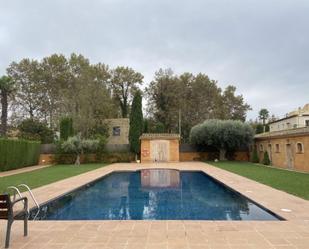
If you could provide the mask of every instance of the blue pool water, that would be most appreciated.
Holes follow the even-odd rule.
[[[67,194],[42,206],[40,212],[35,219],[54,220],[278,220],[277,217],[236,192],[226,187],[204,173],[187,171],[165,170],[145,170],[134,172],[119,172],[113,173]],[[38,210],[31,210],[31,216],[33,219]]]

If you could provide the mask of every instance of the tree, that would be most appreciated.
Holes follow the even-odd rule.
[[[74,135],[73,122],[72,118],[68,117],[62,117],[60,123],[60,139],[64,141],[66,141],[68,138],[73,136]]]
[[[173,73],[171,69],[167,69],[165,70],[161,69],[155,73],[155,79],[151,82],[146,90],[148,98],[148,111],[156,122],[163,124],[165,132],[171,132],[177,129],[177,125],[179,105],[180,95],[181,91],[180,86],[177,81],[177,77]]]
[[[149,133],[149,123],[148,119],[145,118],[143,121],[143,125],[144,123],[143,128],[143,133]]]
[[[271,162],[267,151],[264,152],[263,163],[265,165],[270,165]]]
[[[58,126],[58,122],[62,115],[63,109],[64,99],[66,91],[67,84],[71,78],[71,73],[68,61],[64,55],[60,54],[52,54],[51,56],[45,57],[42,60],[39,64],[41,81],[40,88],[41,93],[43,97],[40,106],[40,115],[49,126],[54,129]]]
[[[42,88],[41,73],[38,61],[34,60],[26,59],[22,59],[19,63],[13,62],[7,70],[9,76],[15,83],[16,87],[16,91],[14,103],[16,112],[20,112],[20,116],[25,117],[32,118],[36,117],[39,118],[40,112],[41,104],[44,98],[41,90]]]
[[[229,119],[245,121],[246,119],[246,115],[247,111],[251,109],[250,105],[249,105],[245,103],[242,95],[236,95],[236,87],[234,86],[228,85],[230,86],[227,86],[223,93],[222,98],[222,118],[225,119]]]
[[[259,163],[259,159],[256,147],[254,147],[254,148],[251,155],[251,162],[254,163]]]
[[[143,133],[163,133],[165,132],[165,128],[163,124],[162,123],[151,118],[145,118],[144,121],[144,128]]]
[[[255,132],[256,134],[260,134],[264,132],[264,126],[260,123],[259,122],[256,126]]]
[[[12,118],[16,124],[26,117],[34,118],[47,124],[54,130],[58,128],[59,122],[62,116],[68,116],[72,117],[75,129],[81,132],[84,137],[88,136],[91,129],[95,126],[100,124],[103,119],[115,117],[118,110],[111,95],[111,91],[109,83],[110,79],[110,71],[107,65],[99,63],[92,65],[86,57],[72,53],[68,59],[64,56],[55,54],[45,57],[41,61],[24,59],[19,62],[13,62],[7,70],[9,75],[16,84],[16,96],[12,106]]]
[[[8,100],[9,96],[13,93],[15,89],[13,80],[10,77],[6,76],[2,76],[0,79],[0,88],[1,108],[1,119],[0,136],[6,136],[7,130],[8,110]]]
[[[140,153],[140,142],[139,138],[143,132],[143,122],[142,101],[142,97],[140,91],[137,91],[134,96],[130,115],[130,119],[129,138],[130,148],[133,153],[138,154]]]
[[[131,103],[132,99],[132,97],[134,94],[137,89],[138,91],[138,85],[141,85],[143,81],[143,75],[135,71],[131,68],[127,67],[118,67],[111,71],[111,83],[112,93],[116,100],[119,104],[121,110],[121,114],[123,118],[127,118],[129,111],[129,107]]]
[[[147,110],[151,119],[162,124],[165,132],[177,132],[181,129],[181,136],[183,141],[188,142],[190,131],[193,126],[207,119],[219,118],[222,119],[232,119],[245,120],[247,111],[250,110],[250,106],[245,103],[242,95],[236,95],[236,88],[233,86],[228,86],[224,92],[217,86],[217,81],[209,79],[207,75],[200,73],[196,75],[189,73],[184,73],[180,75],[175,75],[171,69],[161,69],[155,73],[155,78],[146,89],[148,100],[148,105]],[[179,120],[181,120],[181,127],[179,127]]]
[[[24,120],[23,120],[19,126],[18,125],[19,133],[19,137],[24,139],[33,140],[39,141],[44,144],[52,143],[54,140],[54,135],[53,131],[49,128],[48,129],[47,125],[39,121],[39,120],[29,118]]]
[[[269,111],[266,109],[264,108],[260,110],[259,113],[259,119],[262,120],[263,125],[265,128],[266,121],[269,117]]]
[[[61,148],[66,152],[70,153],[74,153],[76,156],[75,165],[80,165],[80,155],[84,153],[84,151],[90,152],[94,152],[99,146],[99,143],[101,143],[97,140],[89,140],[91,139],[86,140],[81,138],[80,134],[69,138],[68,139],[68,140],[62,143]]]
[[[253,135],[254,133],[252,127],[248,124],[244,123],[240,121],[211,119],[212,120],[207,120],[202,123],[195,126],[191,129],[190,135],[190,139],[191,143],[200,146],[211,146],[216,148],[220,153],[220,160],[225,160],[226,152],[233,152],[237,149],[249,146],[253,139]]]

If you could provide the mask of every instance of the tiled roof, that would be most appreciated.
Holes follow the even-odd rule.
[[[180,135],[178,134],[162,133],[143,133],[140,137],[140,139],[149,139],[147,140],[156,139],[165,139],[169,140],[176,139],[180,139]]]

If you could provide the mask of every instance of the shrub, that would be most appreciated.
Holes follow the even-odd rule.
[[[22,140],[0,139],[0,171],[4,171],[9,170],[20,168],[27,166],[35,165],[39,162],[40,148],[40,142]]]
[[[39,141],[44,144],[51,143],[54,141],[54,135],[53,131],[44,124],[37,120],[31,119],[27,119],[23,121],[22,121],[20,125],[18,126],[19,130],[19,137],[23,139],[38,141]]]
[[[265,165],[270,165],[271,161],[270,163],[270,159],[267,150],[266,152],[265,150],[263,159],[262,163]]]
[[[60,139],[66,141],[68,138],[73,136],[74,134],[73,126],[73,122],[72,118],[68,117],[62,117],[60,123]]]
[[[254,163],[259,163],[259,159],[258,155],[257,150],[258,149],[254,148],[251,155],[251,162]]]

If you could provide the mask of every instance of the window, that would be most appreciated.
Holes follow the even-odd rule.
[[[296,144],[296,149],[297,153],[304,153],[304,151],[303,144],[299,142]]]
[[[275,152],[278,153],[280,152],[280,146],[281,145],[277,144],[275,146]]]
[[[260,152],[263,152],[264,151],[263,144],[260,144]]]
[[[306,127],[309,127],[309,120],[305,120],[305,123]]]
[[[113,126],[113,136],[120,136],[120,131],[121,131],[119,126],[115,126],[114,128]]]

